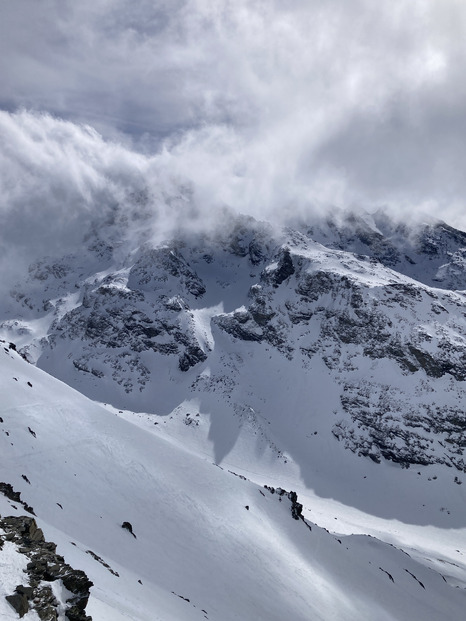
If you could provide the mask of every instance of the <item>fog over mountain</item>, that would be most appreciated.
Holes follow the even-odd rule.
[[[86,210],[95,211],[134,192],[158,189],[170,196],[183,186],[186,203],[183,216],[201,213],[203,222],[224,206],[264,219],[281,218],[327,209],[329,205],[374,208],[385,206],[402,215],[419,211],[440,215],[454,225],[465,226],[463,203],[466,187],[460,163],[466,158],[464,142],[466,92],[463,84],[466,7],[458,1],[370,1],[329,2],[292,0],[287,2],[185,0],[129,3],[124,0],[103,1],[5,0],[0,8],[1,89],[1,213],[7,217],[8,240],[26,239],[26,213],[38,244],[40,222],[52,217],[59,226],[72,219],[74,231]],[[179,214],[168,205],[158,219],[158,227]],[[160,211],[160,195],[154,201]],[[21,226],[22,236],[14,233]]]
[[[466,597],[466,313],[465,116],[466,5],[458,0],[139,0],[3,0],[0,4],[0,434],[0,618],[66,621],[169,621],[280,621],[287,616],[300,621],[461,621]]]

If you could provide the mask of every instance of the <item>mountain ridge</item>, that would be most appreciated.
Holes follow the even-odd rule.
[[[466,272],[462,263],[465,235],[441,223],[430,222],[415,229],[387,221],[381,216],[352,216],[284,229],[246,218],[230,219],[223,229],[204,234],[194,230],[158,244],[147,240],[123,253],[115,227],[108,242],[106,229],[96,229],[88,235],[84,253],[34,262],[26,279],[4,303],[0,324],[6,343],[14,341],[18,354],[100,404],[113,418],[141,428],[133,447],[164,439],[172,448],[183,446],[182,460],[206,460],[242,484],[246,478],[257,493],[263,485],[296,490],[306,519],[341,535],[368,534],[407,551],[420,565],[441,573],[442,562],[452,570],[445,580],[463,588],[464,563],[457,561],[464,542],[464,454],[466,353],[465,292]],[[84,538],[97,557],[107,557],[87,530]],[[413,618],[406,614],[385,601],[385,609],[396,619]],[[418,565],[404,573],[420,589]],[[166,450],[160,468],[177,469]],[[421,617],[436,619],[432,601]],[[369,606],[366,618],[388,613]],[[107,559],[111,567],[124,568],[122,560]],[[152,473],[143,479],[152,486],[153,465],[142,466]],[[186,481],[177,477],[173,487],[185,490]],[[345,604],[340,610],[341,619],[352,618]],[[79,416],[66,418],[73,429],[79,424]],[[252,507],[248,498],[241,507],[246,513]],[[384,577],[395,574],[381,564]],[[215,488],[223,499],[223,483]],[[424,531],[439,541],[425,540]]]
[[[34,316],[33,326],[43,322],[48,327],[38,339],[17,319],[2,323],[13,335],[28,343],[21,346],[22,353],[37,358],[37,365],[102,402],[113,385],[114,406],[151,411],[148,387],[158,383],[159,393],[167,393],[166,385],[181,383],[186,394],[192,390],[185,379],[178,379],[177,370],[185,373],[194,368],[200,372],[195,383],[204,382],[202,367],[210,367],[214,342],[212,330],[230,335],[233,344],[248,342],[275,349],[284,355],[283,365],[297,357],[303,366],[320,357],[342,387],[339,410],[347,416],[351,409],[352,420],[344,419],[336,424],[332,433],[348,447],[377,461],[382,456],[405,465],[434,463],[440,459],[463,472],[461,435],[466,425],[460,402],[463,395],[462,383],[466,376],[466,326],[463,313],[464,295],[461,291],[434,288],[388,267],[375,258],[337,249],[320,245],[302,233],[285,228],[278,237],[261,225],[249,220],[250,229],[236,224],[227,240],[199,238],[197,246],[178,241],[153,247],[147,242],[132,258],[132,265],[94,273],[81,281],[69,282],[68,275],[77,273],[73,257],[51,265],[40,263],[31,267],[29,282],[45,284],[40,305],[16,290],[14,298]],[[371,361],[373,369],[391,360],[399,369],[391,372],[403,383],[403,375],[421,372],[432,382],[454,378],[457,398],[435,402],[412,403],[411,395],[391,397],[390,382],[373,381],[379,405],[364,397],[368,380],[354,377],[354,371]],[[415,252],[425,255],[426,238],[446,256],[456,257],[462,250],[450,251],[452,240],[463,242],[463,235],[440,223],[433,234],[431,224],[416,237]],[[409,435],[396,432],[393,424],[370,425],[381,418],[383,408],[406,412],[403,424],[411,427]],[[425,280],[437,280],[439,251],[427,253],[425,263],[432,271]],[[352,217],[348,221],[355,226],[355,238],[361,240],[361,223],[367,228],[366,221]],[[442,457],[425,443],[432,444],[432,437],[423,437],[432,431],[442,447]],[[354,422],[368,431],[356,440]],[[415,376],[422,392],[426,379]],[[404,441],[404,450],[396,451],[395,444]],[[367,250],[373,248],[364,229]],[[447,409],[443,423],[438,408]],[[225,304],[235,309],[225,313]]]

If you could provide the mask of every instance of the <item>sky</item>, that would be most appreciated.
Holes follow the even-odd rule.
[[[212,221],[225,207],[260,218],[285,220],[337,207],[373,210],[383,206],[398,215],[430,214],[465,229],[466,162],[466,3],[458,0],[192,0],[0,0],[0,208],[0,257],[12,257],[13,249],[35,253],[75,242],[91,215],[105,215],[116,203],[132,214],[134,196],[146,196],[160,229],[169,231],[177,221]]]

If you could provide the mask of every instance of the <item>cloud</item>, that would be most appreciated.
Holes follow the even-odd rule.
[[[91,219],[98,217],[103,221],[120,204],[119,214],[131,220],[131,201],[143,195],[160,233],[168,232],[189,216],[191,223],[212,220],[223,205],[260,218],[286,218],[334,205],[373,208],[384,205],[399,213],[423,209],[465,228],[463,209],[466,184],[461,167],[466,155],[464,139],[466,99],[464,38],[466,22],[466,6],[458,0],[379,0],[289,0],[149,0],[131,3],[127,0],[43,0],[3,0],[0,12],[0,54],[10,62],[2,64],[1,173],[3,237],[9,247],[39,249],[75,245]]]
[[[28,257],[76,251],[91,228],[108,227],[108,235],[119,228],[120,243],[135,233],[145,210],[145,219],[156,220],[158,228],[172,226],[169,210],[182,195],[183,183],[170,172],[164,173],[163,157],[149,157],[129,149],[124,145],[103,139],[93,128],[54,118],[47,114],[22,111],[16,113],[0,112],[0,131],[3,140],[0,155],[0,213],[2,219],[2,250],[5,255],[9,248]]]

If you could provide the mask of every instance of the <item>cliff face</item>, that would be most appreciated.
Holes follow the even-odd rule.
[[[333,396],[331,409],[315,387],[309,396],[323,404],[315,415],[326,421],[326,430],[345,447],[377,462],[384,458],[403,465],[442,463],[464,471],[464,382],[466,378],[465,270],[466,235],[439,222],[410,229],[379,214],[372,218],[352,216],[324,221],[310,228],[276,230],[248,219],[239,220],[217,235],[195,235],[156,246],[146,243],[119,263],[109,245],[103,258],[100,244],[92,237],[85,257],[68,256],[54,262],[44,261],[31,267],[29,280],[12,294],[17,304],[3,324],[10,337],[21,343],[20,351],[46,370],[92,397],[119,407],[158,413],[213,389],[226,407],[234,400],[236,413],[250,408],[270,421],[274,445],[283,443],[274,420],[274,391],[266,385],[265,377],[280,366],[294,388],[302,387],[307,373],[314,375],[323,363],[331,379]],[[263,367],[264,380],[244,390],[245,379],[257,375],[257,369],[248,372],[248,355]]]

